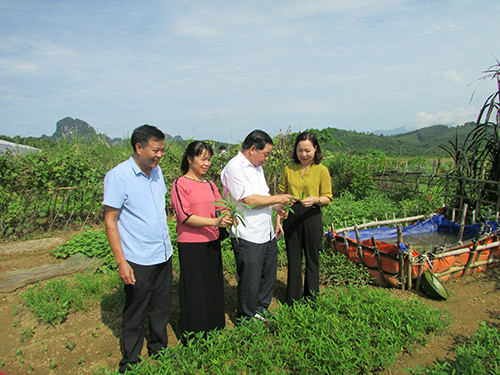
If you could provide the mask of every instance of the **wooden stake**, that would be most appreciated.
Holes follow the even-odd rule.
[[[398,253],[399,267],[399,277],[400,287],[403,291],[405,289],[404,270],[404,255],[399,249]],[[398,248],[399,244],[403,242],[402,232],[400,223],[397,226]]]
[[[462,216],[460,227],[459,235],[458,238],[458,242],[462,243],[463,239],[462,240],[464,230],[466,217],[467,212],[467,208],[468,206],[466,202],[463,207]]]

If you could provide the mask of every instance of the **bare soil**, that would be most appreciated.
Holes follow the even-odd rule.
[[[15,292],[0,294],[0,330],[3,339],[0,348],[0,371],[9,375],[32,374],[90,374],[102,367],[116,368],[121,357],[119,346],[121,316],[121,308],[117,307],[115,311],[105,311],[98,304],[85,312],[72,313],[64,323],[54,326],[38,323],[30,311],[21,308],[20,294],[29,287],[24,287]],[[447,301],[435,301],[408,291],[390,290],[396,297],[404,299],[415,297],[424,301],[436,309],[452,314],[452,324],[444,333],[432,336],[427,346],[416,348],[410,353],[403,353],[391,369],[386,370],[383,375],[406,374],[405,368],[426,365],[436,360],[441,361],[452,356],[453,347],[475,333],[482,321],[500,324],[500,271],[496,269],[487,272],[448,281],[444,284],[451,296]],[[68,237],[57,237],[48,239],[0,244],[0,278],[4,272],[16,269],[24,269],[60,261],[50,255],[49,250],[65,242]],[[236,279],[226,275],[225,293],[226,297],[226,325],[230,327],[234,326],[236,302]],[[178,345],[179,315],[178,297],[173,287],[173,307],[171,321],[168,327],[170,345]],[[276,308],[278,300],[283,301],[286,287],[286,270],[279,270],[275,296],[271,309]],[[26,334],[33,331],[32,337]]]

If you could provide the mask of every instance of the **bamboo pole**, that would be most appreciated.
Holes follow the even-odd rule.
[[[454,256],[461,255],[467,253],[468,253],[472,250],[468,247],[464,248],[458,249],[457,250],[449,251],[438,254],[435,255],[434,258],[437,259],[450,256]],[[481,251],[495,248],[500,247],[500,241],[496,241],[488,244],[480,245],[477,246],[476,251]],[[482,242],[481,238],[478,242]]]
[[[418,292],[420,291],[421,283],[421,279],[423,274],[424,264],[425,260],[422,260],[419,265],[418,274],[416,282],[415,290]]]
[[[398,251],[399,271],[399,277],[400,287],[403,291],[405,289],[404,274],[404,254],[400,251]],[[398,223],[397,228],[398,246],[400,245],[399,244],[403,243],[403,238],[402,234],[401,225],[399,224]]]
[[[357,244],[358,255],[359,255],[361,261],[364,263],[363,260],[363,251],[360,238],[359,231],[357,227],[357,225],[355,228],[355,232]]]
[[[476,251],[478,256],[480,252],[477,252],[477,249],[479,245],[479,239],[481,234],[479,232],[474,242],[473,248],[472,248],[470,252],[469,257],[465,266],[464,270],[464,274],[467,274],[472,263],[474,263],[476,260]]]
[[[381,263],[380,253],[376,244],[375,238],[372,236],[371,238],[372,244],[376,258],[377,262],[377,266],[380,273],[383,274],[383,271]]]
[[[357,225],[358,229],[362,229],[374,226],[378,226],[379,227],[382,225],[396,224],[405,222],[414,221],[426,218],[428,216],[426,215],[420,215],[418,216],[417,216],[405,218],[393,220],[380,221],[379,222],[377,218],[375,221],[369,222],[365,224]],[[338,229],[337,232],[339,233],[344,232],[348,232],[354,230],[355,226],[350,226],[352,227],[347,227]]]
[[[480,261],[476,261],[472,266],[472,268],[478,268],[476,267],[486,266],[497,263],[500,263],[500,258],[496,258],[492,259],[484,260]],[[457,267],[453,267],[447,270],[440,273],[435,273],[434,275],[439,278],[454,273],[464,270],[464,266],[461,266]],[[462,277],[465,276],[465,271],[462,275]]]
[[[411,248],[409,243],[408,246],[408,250],[406,251],[407,265],[407,290],[411,290],[412,286],[412,261],[413,261],[412,257],[412,253]]]
[[[349,244],[345,233],[344,232],[343,237],[344,243],[346,251],[347,255],[348,254],[349,248]]]
[[[458,242],[462,243],[462,239],[464,230],[466,217],[467,212],[467,208],[468,206],[466,202],[463,206],[462,216],[460,225],[460,229],[458,238]]]

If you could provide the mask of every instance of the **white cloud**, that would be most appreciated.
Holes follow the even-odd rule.
[[[422,33],[422,35],[437,34],[435,33],[446,32],[454,32],[457,28],[457,27],[454,23],[450,23],[448,24],[434,24],[427,27],[426,27]]]
[[[349,1],[339,0],[310,0],[306,1],[298,0],[284,8],[284,14],[289,17],[311,17],[317,15],[323,15],[329,13],[343,14],[348,13],[355,13],[359,15],[375,11],[379,12],[390,6],[396,6],[400,4],[401,0],[379,0],[375,2],[371,0],[353,0]]]
[[[449,111],[442,110],[435,113],[427,113],[422,111],[415,113],[415,117],[409,122],[411,126],[418,128],[422,128],[438,124],[447,125],[462,125],[467,122],[475,121],[478,113],[477,109],[473,107],[459,107]]]
[[[181,18],[175,21],[173,28],[174,32],[178,35],[185,37],[192,38],[208,38],[213,37],[219,35],[219,33],[216,29],[209,27],[203,25],[197,24],[198,21],[186,18]]]
[[[38,64],[32,62],[19,60],[17,59],[0,58],[0,71],[5,71],[4,73],[10,72],[15,73],[23,73],[34,74],[38,72],[39,68]]]
[[[446,79],[453,82],[460,82],[461,80],[461,78],[459,74],[453,69],[449,69],[440,72],[445,78]]]

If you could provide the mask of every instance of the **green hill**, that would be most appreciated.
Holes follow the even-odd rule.
[[[374,150],[382,151],[388,155],[399,156],[445,156],[447,155],[439,146],[447,144],[451,141],[454,142],[457,136],[461,145],[466,136],[474,127],[476,123],[467,123],[462,126],[450,127],[443,125],[435,125],[406,133],[388,136],[333,128],[326,128],[321,130],[311,129],[320,136],[322,148],[332,151],[344,151],[359,154]]]
[[[394,135],[378,135],[368,132],[359,132],[351,130],[344,130],[335,128],[309,129],[318,135],[322,148],[333,152],[340,151],[357,154],[361,154],[375,150],[381,151],[390,156],[448,156],[439,146],[448,144],[458,138],[460,145],[476,123],[470,122],[461,126],[451,127],[444,125],[435,125],[406,133]],[[58,122],[56,131],[52,137],[43,136],[39,138],[29,137],[25,138],[17,136],[13,138],[0,136],[4,140],[24,144],[40,148],[44,142],[76,136],[81,139],[90,137],[92,139],[98,136],[105,139],[110,144],[120,144],[122,139],[112,140],[103,134],[97,135],[94,129],[82,120],[74,120],[68,117]],[[183,142],[180,136],[173,137],[166,135],[168,140]],[[221,144],[215,140],[214,144],[216,148]]]

